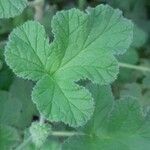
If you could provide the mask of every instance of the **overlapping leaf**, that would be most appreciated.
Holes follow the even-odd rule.
[[[149,82],[148,80],[145,85],[145,80],[146,82],[148,75],[145,79],[144,77],[143,84],[134,83],[130,84],[125,84],[125,85],[121,91],[120,94],[123,96],[127,95],[130,96],[134,97],[139,100],[139,102],[141,105],[143,109],[144,114],[145,113],[149,112],[150,108],[150,93],[148,81]]]
[[[31,102],[31,97],[32,83],[28,81],[24,81],[20,79],[15,79],[14,82],[10,88],[10,92],[0,91],[0,123],[17,127],[23,129],[30,125],[33,118],[34,117],[32,116],[37,114],[36,109],[32,101]]]
[[[0,0],[0,18],[8,18],[16,16],[22,13],[22,12],[27,5],[27,0]]]
[[[16,129],[9,126],[4,125],[0,124],[0,149],[3,150],[7,150],[14,149],[16,145],[20,142],[20,138],[18,133]]]
[[[9,87],[12,82],[13,78],[13,74],[9,67],[6,65],[4,55],[4,42],[0,42],[0,64],[1,62],[0,68],[1,66],[0,71],[0,89],[3,90],[8,90]]]
[[[78,133],[83,132],[83,134],[78,136],[75,136],[71,138],[69,138],[63,146],[64,150],[105,150],[145,150],[150,148],[150,129],[149,127],[150,123],[149,114],[147,117],[143,117],[140,106],[137,100],[130,97],[125,97],[120,100],[114,101],[113,103],[113,97],[112,97],[110,89],[107,87],[100,87],[96,86],[98,87],[92,87],[92,92],[94,95],[96,102],[96,108],[94,114],[92,118],[83,129],[80,129]],[[97,94],[97,91],[99,91],[99,94]]]
[[[52,21],[52,30],[54,34],[54,41],[49,45],[44,28],[39,23],[32,21],[27,22],[23,25],[17,28],[10,34],[9,41],[6,47],[6,60],[8,64],[18,76],[36,81],[39,80],[33,91],[32,97],[34,102],[36,103],[39,110],[46,118],[52,121],[62,121],[72,126],[79,126],[84,124],[91,116],[94,109],[92,97],[86,89],[75,84],[76,81],[87,78],[95,83],[104,84],[108,84],[115,80],[118,70],[118,64],[114,56],[120,54],[124,53],[131,43],[133,26],[131,22],[123,17],[121,12],[119,10],[115,10],[106,5],[101,5],[94,8],[90,8],[84,13],[76,9],[70,9],[72,10],[58,12],[54,17]]]

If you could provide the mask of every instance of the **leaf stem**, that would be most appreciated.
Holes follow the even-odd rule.
[[[31,136],[25,140],[22,144],[18,146],[15,150],[23,150],[26,145],[30,143],[29,142],[32,140]]]
[[[146,72],[150,72],[150,68],[142,66],[138,66],[124,63],[119,63],[119,65],[120,67],[132,69],[141,71]]]
[[[65,137],[68,137],[76,135],[82,136],[86,135],[84,133],[80,132],[76,132],[62,131],[53,131],[51,134],[51,136]]]
[[[39,122],[41,125],[44,124],[45,120],[43,116],[41,114]]]
[[[52,134],[51,132],[49,136],[64,137],[70,137],[76,135],[82,136],[87,135],[81,132],[77,132],[67,131],[53,131]],[[27,138],[22,144],[18,146],[15,150],[20,150],[24,149],[26,145],[27,145],[32,141],[32,137],[31,136]]]
[[[87,135],[85,133],[72,131],[52,131],[49,136],[64,137],[70,137],[76,135],[82,136]],[[15,150],[23,150],[26,146],[27,145],[32,141],[32,137],[30,135],[25,141],[18,146]]]

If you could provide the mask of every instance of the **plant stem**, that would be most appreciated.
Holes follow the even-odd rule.
[[[132,69],[141,71],[146,72],[150,72],[150,68],[142,66],[138,66],[124,63],[119,63],[119,65],[120,67]]]
[[[23,150],[26,145],[30,143],[29,142],[33,139],[30,137],[26,139],[22,144],[18,146],[15,150]]]
[[[50,133],[50,136],[64,137],[70,137],[76,135],[82,136],[87,135],[81,132],[76,132],[62,131],[52,131],[54,132]],[[20,146],[15,149],[16,150],[23,150],[25,146],[29,144],[32,140],[31,136],[23,142]]]
[[[41,114],[39,122],[41,125],[44,124],[45,120],[43,116]]]
[[[86,135],[84,133],[80,132],[75,132],[61,131],[53,131],[51,134],[51,136],[66,137],[71,137],[69,136],[79,135],[81,136]]]

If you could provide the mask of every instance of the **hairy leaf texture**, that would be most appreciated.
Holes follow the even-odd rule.
[[[118,63],[114,55],[123,54],[129,46],[132,40],[133,26],[131,22],[123,17],[121,11],[117,9],[115,10],[107,5],[100,5],[95,8],[88,8],[85,13],[77,9],[72,9],[59,12],[53,17],[52,24],[52,31],[54,34],[54,40],[50,45],[43,26],[35,21],[29,21],[17,28],[13,30],[9,37],[9,41],[7,45],[5,54],[7,63],[17,75],[26,79],[30,79],[34,81],[38,81],[33,91],[32,96],[33,101],[35,102],[39,110],[45,117],[51,121],[62,121],[74,127],[80,126],[86,123],[90,118],[94,110],[94,103],[90,94],[86,89],[76,84],[75,82],[87,78],[95,83],[104,84],[108,84],[115,80],[118,73]]]
[[[0,18],[7,18],[14,17],[22,13],[22,12],[27,5],[27,0],[0,0]]]
[[[85,127],[81,129],[79,129],[79,133],[83,134],[79,136],[74,136],[70,138],[64,143],[63,148],[65,150],[145,150],[150,148],[150,142],[149,144],[150,136],[150,123],[149,114],[145,117],[143,116],[140,105],[139,106],[138,100],[135,99],[130,97],[124,97],[119,100],[114,101],[113,98],[112,94],[109,87],[96,86],[92,86],[92,90],[91,91],[95,97],[96,103],[95,107],[96,106],[94,114],[91,120],[87,123]],[[96,92],[99,91],[99,94]]]

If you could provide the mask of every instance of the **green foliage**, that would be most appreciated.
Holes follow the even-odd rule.
[[[16,79],[10,88],[9,92],[4,91],[0,91],[0,123],[1,123],[17,127],[23,129],[26,127],[28,127],[31,123],[33,116],[37,114],[36,108],[31,100],[31,95],[32,83],[28,81],[24,81],[20,79]]]
[[[143,111],[143,113],[145,113],[149,112],[150,108],[150,89],[149,84],[146,84],[150,81],[148,80],[145,85],[145,81],[147,80],[147,77],[143,79],[143,83],[142,84],[134,83],[130,84],[126,84],[123,89],[124,90],[121,90],[120,94],[124,96],[127,95],[134,97],[137,99],[138,99],[138,100],[142,107]]]
[[[10,85],[11,85],[13,79],[13,75],[12,72],[8,67],[5,62],[4,55],[4,42],[1,42],[0,45],[0,61],[1,65],[0,74],[0,89],[3,90],[8,90]]]
[[[90,80],[95,83],[104,84],[108,84],[115,80],[118,73],[118,64],[114,56],[114,55],[123,54],[130,45],[132,38],[133,26],[130,21],[122,17],[121,11],[112,9],[109,5],[101,5],[94,8],[88,8],[86,14],[77,9],[73,9],[57,13],[53,18],[52,23],[52,30],[55,37],[53,42],[49,44],[45,31],[42,25],[34,21],[29,21],[17,28],[13,30],[9,37],[9,41],[7,44],[5,54],[6,62],[18,76],[38,82],[33,91],[32,96],[33,101],[35,102],[40,112],[50,121],[62,121],[72,126],[79,126],[85,124],[90,118],[94,109],[94,103],[90,94],[86,89],[74,83],[79,80],[88,78]]]
[[[91,92],[92,92],[96,102],[96,108],[94,114],[92,118],[83,129],[79,129],[79,131],[84,133],[86,135],[80,136],[76,136],[69,138],[66,142],[63,147],[64,150],[77,150],[75,149],[82,150],[96,150],[100,149],[105,150],[131,150],[129,149],[136,150],[140,150],[149,149],[150,146],[149,139],[150,132],[149,127],[150,123],[149,116],[143,117],[140,107],[137,100],[130,97],[124,97],[119,100],[114,101],[114,100],[109,87],[102,87],[98,86],[94,87],[93,85]],[[99,91],[99,95],[98,93],[97,91]]]
[[[30,131],[33,143],[37,146],[35,147],[41,147],[45,142],[51,131],[51,127],[47,124],[41,124],[38,122],[33,122],[30,128]]]
[[[0,0],[0,150],[150,150],[150,61],[149,15],[150,3],[146,0],[127,0],[123,1],[117,0],[90,1],[84,0],[73,1],[57,0],[50,1],[46,0]],[[112,6],[106,5],[99,3],[107,3]],[[84,10],[85,6],[89,6],[88,8]],[[125,19],[129,17],[132,21]]]
[[[22,13],[22,12],[27,5],[27,0],[0,0],[0,18],[8,18],[16,16]]]
[[[145,88],[149,88],[150,90],[150,74],[146,74],[146,76],[143,80],[143,83]]]
[[[36,147],[36,146],[32,141],[31,137],[29,136],[31,136],[27,130],[24,135],[24,139],[22,143],[15,149],[17,150],[21,150],[19,149],[24,150],[38,150],[36,149],[41,150],[61,150],[61,144],[57,138],[53,138],[55,139],[49,137],[45,142],[41,147]]]
[[[16,129],[9,126],[5,126],[7,125],[0,124],[0,146],[1,150],[7,150],[14,149],[17,144],[19,143],[20,139],[19,135]]]
[[[118,60],[122,62],[132,64],[136,64],[138,61],[138,54],[135,48],[131,47],[132,48],[129,48],[125,54],[118,57]],[[130,82],[132,79],[132,81],[137,79],[135,78],[133,70],[129,70],[128,68],[120,68],[119,72],[119,76],[118,78],[119,82],[124,82],[122,83],[126,82]]]

